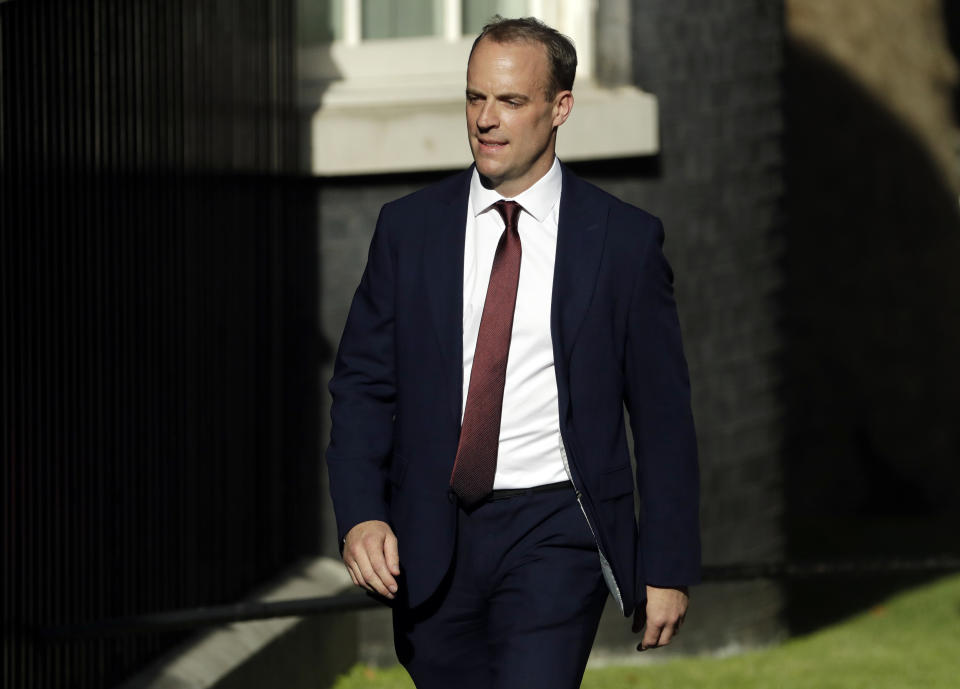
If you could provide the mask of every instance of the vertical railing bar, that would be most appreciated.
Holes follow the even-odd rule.
[[[48,204],[40,205],[37,197],[34,204],[38,211],[30,229],[38,241],[34,257],[35,265],[29,276],[34,293],[38,296],[38,316],[35,320],[32,359],[28,371],[35,382],[32,405],[38,427],[50,427],[45,405],[49,383],[42,361],[43,355],[43,332],[49,317],[48,292],[36,276],[42,275],[46,257]],[[32,89],[40,115],[37,130],[37,154],[31,178],[39,182],[43,177],[49,162],[48,156],[49,116],[44,88],[47,78],[47,36],[45,31],[35,30],[34,37],[37,52],[35,65],[39,68],[39,73],[34,75]],[[32,520],[36,525],[36,532],[39,536],[36,556],[39,576],[29,582],[34,589],[50,590],[50,552],[52,545],[48,536],[49,512],[40,509],[40,500],[34,499]],[[49,434],[37,434],[36,427],[29,430],[35,437],[36,454],[31,460],[37,472],[34,488],[36,499],[44,494],[44,487],[49,484]],[[46,663],[40,663],[36,652],[32,653],[30,674],[41,684],[47,682],[59,662],[60,649],[55,649]],[[48,623],[51,600],[39,595],[36,600],[36,618]],[[47,25],[47,5],[41,4],[37,8],[38,18],[34,28]],[[34,184],[31,191],[34,196],[39,196],[39,184]]]
[[[109,478],[109,463],[105,424],[105,384],[103,372],[105,368],[105,341],[109,321],[103,309],[108,302],[102,249],[105,245],[104,198],[106,157],[105,152],[105,124],[106,110],[103,96],[105,27],[103,0],[93,0],[91,12],[87,12],[90,40],[88,55],[90,67],[90,144],[89,176],[93,180],[88,184],[89,212],[92,239],[89,254],[92,279],[91,291],[92,301],[99,306],[92,310],[90,338],[92,368],[96,373],[91,381],[92,401],[91,408],[92,449],[100,459],[95,466],[94,480],[96,486],[94,512],[100,535],[95,548],[96,571],[107,572],[107,550],[105,546],[107,517],[107,485]],[[112,587],[107,577],[100,577],[94,585],[96,608],[102,612],[111,610],[107,600]],[[107,673],[108,662],[104,644],[97,649],[96,666],[92,671],[99,677]]]
[[[95,278],[88,269],[89,242],[82,241],[89,236],[90,223],[86,212],[74,212],[76,227],[73,235],[75,248],[70,251],[78,276],[84,276],[84,284],[72,290],[72,303],[69,310],[73,315],[77,332],[72,337],[75,374],[73,404],[78,469],[83,483],[91,488],[86,492],[91,505],[96,486],[94,479],[95,463],[85,461],[87,456],[92,456],[90,430],[92,398],[89,383],[92,360],[90,342],[90,326],[80,327],[76,315],[91,301],[90,284]],[[84,97],[87,65],[81,46],[87,34],[83,25],[87,13],[82,5],[71,4],[61,15],[64,25],[72,28],[66,31],[64,44],[67,48],[65,64],[70,69],[65,89],[75,117],[63,116],[70,126],[68,137],[72,158],[68,174],[68,186],[71,199],[67,205],[74,209],[83,208],[86,186],[81,170],[85,143],[87,112]],[[88,643],[74,647],[76,667],[73,674],[87,684],[93,684],[96,677],[96,664],[93,660],[103,646],[103,642]],[[94,529],[96,523],[89,510],[83,510],[76,529],[75,547],[94,572],[99,570],[88,556],[96,541]],[[95,582],[87,582],[85,592],[78,581],[74,585],[74,596],[78,600],[76,613],[81,619],[93,612]],[[80,391],[84,391],[86,399],[81,402]]]
[[[49,447],[46,459],[54,499],[48,517],[50,559],[49,590],[57,593],[48,596],[51,618],[61,620],[76,614],[76,602],[63,594],[76,584],[62,581],[63,568],[55,566],[60,553],[70,563],[76,562],[76,549],[72,537],[76,522],[68,522],[66,516],[70,510],[70,486],[75,484],[75,467],[69,461],[72,439],[65,412],[66,399],[71,393],[66,320],[67,316],[66,299],[71,277],[67,256],[70,240],[69,234],[59,231],[63,224],[66,189],[64,163],[65,124],[63,94],[65,62],[63,54],[63,15],[54,6],[45,7],[49,13],[42,24],[50,29],[44,32],[47,43],[46,71],[42,86],[45,92],[45,110],[48,114],[48,157],[44,162],[43,178],[47,183],[45,193],[62,202],[47,205],[47,267],[42,276],[48,287],[49,303],[43,350],[46,360],[43,365],[47,378],[47,398],[48,420],[43,426],[54,431],[48,434]],[[58,685],[73,672],[73,647],[58,648],[56,661],[50,664],[53,685]]]
[[[342,2],[343,35],[345,43],[350,46],[354,46],[359,45],[362,39],[362,11],[361,0],[333,0]]]
[[[461,0],[442,0],[443,4],[443,36],[446,41],[451,42],[455,42],[460,40],[463,34],[462,21],[462,9]]]

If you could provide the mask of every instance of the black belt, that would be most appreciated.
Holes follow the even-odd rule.
[[[527,488],[509,489],[500,489],[494,490],[485,498],[485,502],[496,501],[522,495],[531,495],[531,494],[573,489],[573,485],[571,481],[567,480],[565,481],[540,485]]]

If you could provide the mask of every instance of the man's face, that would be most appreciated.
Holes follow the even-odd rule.
[[[545,46],[535,42],[499,43],[483,38],[475,48],[467,68],[466,115],[469,140],[478,172],[486,178],[485,182],[505,197],[513,197],[528,188],[547,172],[553,164],[555,141],[555,128],[564,122],[572,108],[573,99],[570,91],[560,91],[548,102],[545,90],[549,82],[550,74]]]

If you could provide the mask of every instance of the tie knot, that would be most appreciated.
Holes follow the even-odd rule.
[[[513,201],[499,200],[493,205],[501,216],[507,228],[517,230],[520,212],[522,208],[517,202]]]

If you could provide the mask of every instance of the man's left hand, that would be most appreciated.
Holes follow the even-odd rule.
[[[689,599],[687,587],[657,587],[648,585],[646,588],[647,598],[645,610],[638,607],[634,614],[633,629],[635,634],[645,628],[643,638],[636,650],[641,651],[667,645],[677,635],[685,617]]]

